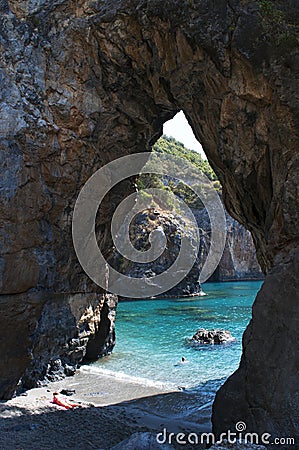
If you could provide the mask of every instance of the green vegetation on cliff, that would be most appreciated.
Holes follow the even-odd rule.
[[[186,177],[191,176],[198,177],[199,172],[203,173],[212,183],[215,189],[220,193],[221,191],[221,186],[216,175],[207,160],[203,159],[199,153],[193,150],[188,149],[180,142],[171,137],[163,135],[154,145],[152,149],[152,153],[162,155],[167,161],[167,155],[171,155],[175,157],[179,160],[184,159],[191,164],[188,165],[188,173],[182,173],[182,165],[180,165],[178,161],[178,166],[173,168],[173,172],[178,174],[178,178],[184,175]],[[140,176],[137,183],[138,190],[153,188],[161,189],[165,191],[171,191],[186,202],[191,208],[202,209],[202,204],[195,193],[183,182],[169,176],[161,176],[154,174],[143,173]],[[169,203],[170,208],[174,206]]]
[[[153,152],[165,154],[170,154],[177,157],[183,158],[190,162],[210,179],[210,181],[216,181],[217,179],[216,175],[207,160],[203,159],[201,155],[197,152],[193,150],[187,149],[184,144],[171,137],[164,135],[153,145]]]
[[[282,47],[282,49],[298,48],[298,27],[295,23],[291,23],[290,18],[287,17],[286,10],[279,9],[275,1],[271,0],[258,0],[259,16],[265,35],[264,35],[270,42],[273,41],[277,47]],[[283,3],[280,6],[281,9],[283,7]]]

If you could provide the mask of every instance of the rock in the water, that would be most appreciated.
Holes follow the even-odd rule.
[[[233,341],[234,339],[230,332],[227,330],[216,329],[214,330],[199,329],[194,335],[191,340],[191,345],[192,343],[197,344],[221,344]]]

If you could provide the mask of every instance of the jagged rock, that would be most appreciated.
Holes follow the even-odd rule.
[[[96,348],[97,356],[104,356],[114,344],[115,335],[114,330],[116,303],[116,296],[111,295],[99,296],[95,294],[82,296],[81,294],[66,297],[60,295],[45,299],[45,303],[38,323],[31,335],[31,347],[30,362],[24,373],[20,376],[22,387],[31,388],[49,381],[56,381],[65,376],[70,376],[74,374],[78,364],[84,359],[94,359],[92,348]]]
[[[149,245],[148,237],[155,227],[162,227],[167,240],[167,245],[162,255],[151,263],[134,263],[123,257],[116,250],[109,262],[122,273],[134,277],[152,277],[166,271],[176,259],[180,250],[182,234],[189,235],[196,243],[195,234],[192,238],[192,231],[180,217],[178,214],[166,210],[148,209],[137,214],[131,226],[130,239],[134,247],[140,251],[147,250]],[[250,232],[226,213],[227,239],[222,257],[216,270],[210,278],[211,281],[253,280],[262,279],[263,275],[256,258],[254,246]],[[193,267],[184,280],[168,291],[158,297],[177,297],[203,295],[199,281],[199,277],[210,247],[211,233],[210,220],[206,208],[199,210],[191,209],[198,225],[200,239],[198,256]]]
[[[221,344],[233,341],[234,339],[230,332],[226,330],[217,329],[213,330],[199,329],[193,336],[190,341],[191,344]]]
[[[186,236],[195,247],[196,241],[193,226],[186,226],[186,224],[179,215],[166,210],[149,208],[137,214],[131,224],[130,233],[130,239],[134,247],[140,251],[148,250],[149,244],[149,236],[152,231],[159,229],[165,233],[166,241],[166,247],[162,254],[152,262],[146,263],[134,263],[123,257],[116,251],[111,257],[110,262],[117,270],[126,275],[137,278],[142,277],[150,278],[154,276],[165,272],[175,261],[180,251],[181,237]],[[164,297],[180,297],[187,296],[204,295],[201,290],[199,279],[201,265],[198,257],[195,263],[185,278],[175,286],[176,280],[174,280],[174,287],[166,292],[159,295],[159,298]]]
[[[67,376],[72,376],[76,373],[77,365],[73,366],[75,365],[72,366],[68,364],[65,364],[64,367],[64,374]]]
[[[86,352],[84,356],[84,360],[91,361],[110,354],[115,344],[115,332],[116,304],[116,297],[112,295],[109,295],[106,301],[101,308],[98,308],[98,312],[99,316],[95,319],[94,314],[92,316],[92,320],[88,320],[88,326],[92,332],[88,340],[86,348]]]

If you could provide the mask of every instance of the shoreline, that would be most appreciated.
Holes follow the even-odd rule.
[[[205,297],[210,295],[202,290],[198,293],[188,294],[160,296],[155,297],[141,298],[135,298],[125,297],[119,296],[119,302],[130,302],[141,301],[158,300],[173,299],[188,298]],[[219,281],[207,281],[202,284],[206,285],[218,283],[226,283],[259,282],[264,282],[265,278],[264,276],[262,277],[253,278],[231,279],[227,279]]]
[[[172,299],[189,298],[200,297],[204,297],[209,295],[202,291],[198,293],[187,294],[175,295],[156,296],[144,298],[139,298],[121,297],[120,295],[119,300],[121,302],[129,302],[140,301],[159,300]]]
[[[68,449],[72,450],[89,449],[107,450],[124,440],[136,432],[146,432],[159,433],[165,428],[170,432],[194,432],[198,433],[211,431],[211,401],[207,402],[204,396],[187,391],[162,389],[117,379],[111,376],[94,374],[90,371],[80,369],[74,376],[50,383],[46,386],[32,389],[9,400],[0,402],[0,431],[2,447],[8,450],[39,450]],[[74,395],[65,398],[82,404],[82,408],[67,410],[51,403],[53,392],[64,389],[76,389]]]
[[[69,389],[76,389],[74,396],[78,400],[84,402],[92,403],[96,406],[107,406],[156,395],[180,391],[177,389],[171,389],[163,388],[161,382],[161,387],[150,385],[146,385],[141,382],[140,383],[127,379],[122,380],[112,375],[97,372],[91,365],[84,365],[71,377],[66,377],[61,380],[49,383],[46,389],[56,390]]]

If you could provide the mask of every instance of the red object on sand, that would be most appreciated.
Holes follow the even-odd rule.
[[[81,406],[78,404],[73,404],[68,402],[68,401],[60,399],[54,394],[53,393],[53,398],[52,403],[54,404],[58,404],[56,405],[61,406],[67,409],[70,409]]]

